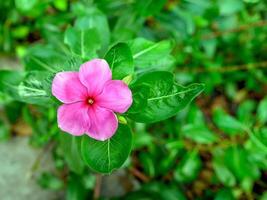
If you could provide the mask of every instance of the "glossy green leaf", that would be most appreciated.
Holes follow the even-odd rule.
[[[204,88],[203,84],[193,84],[186,87],[178,85],[174,82],[174,78],[172,74],[168,72],[162,72],[159,71],[147,73],[140,77],[131,86],[133,94],[133,99],[134,101],[132,106],[128,113],[128,116],[135,121],[149,123],[160,121],[171,117],[184,108],[198,95],[201,93]]]
[[[141,73],[142,72],[157,70],[164,70],[168,71],[173,69],[174,63],[174,59],[172,55],[170,55],[170,54],[172,50],[173,46],[171,41],[163,41],[156,43],[153,42],[142,38],[138,38],[134,40],[127,43],[129,44],[134,60],[134,64],[136,68],[137,72]]]
[[[68,45],[72,52],[73,53],[80,56],[85,60],[88,60],[98,56],[96,51],[100,49],[101,45],[101,40],[100,42],[99,34],[95,28],[90,28],[81,30],[79,29],[70,27],[66,30],[65,34],[64,43]]]
[[[112,171],[121,167],[128,157],[131,150],[132,144],[132,135],[130,130],[128,126],[120,124],[117,131],[113,137],[105,141],[98,141],[91,138],[87,136],[83,136],[81,148],[82,156],[86,164],[92,169],[97,172],[104,173],[111,173]]]
[[[107,53],[104,58],[106,59],[109,64],[110,68],[111,68],[112,72],[113,79],[122,79],[128,75],[133,74],[134,72],[133,58],[132,55],[131,51],[129,47],[126,43],[119,43],[115,45],[107,52]]]

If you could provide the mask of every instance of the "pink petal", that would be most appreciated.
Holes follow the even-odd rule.
[[[90,119],[88,113],[89,106],[86,103],[82,102],[76,102],[78,103],[68,104],[64,104],[60,106],[57,113],[58,123],[59,128],[64,131],[76,136],[84,134],[89,128],[90,126]]]
[[[122,113],[126,112],[131,105],[132,103],[132,95],[131,91],[127,85],[122,81],[118,80],[111,80],[106,83],[104,87],[103,92],[98,96],[96,98],[97,105],[98,105],[105,108],[113,110],[115,112]]]
[[[101,59],[94,59],[81,65],[79,73],[79,77],[82,83],[87,87],[89,95],[93,95],[93,96],[101,93],[106,82],[112,79],[112,74],[108,64],[105,60]]]
[[[103,141],[113,136],[116,131],[118,127],[118,121],[116,115],[110,110],[103,108],[100,107],[96,105],[95,105],[91,107],[90,107],[88,112],[90,117],[91,122],[91,126],[89,130],[86,134],[95,139]]]
[[[79,77],[79,73],[77,72],[59,72],[61,73],[57,73],[53,80],[52,87],[52,94],[63,103],[73,103],[79,101],[85,100],[88,95],[87,94],[87,90],[85,86],[80,82]]]

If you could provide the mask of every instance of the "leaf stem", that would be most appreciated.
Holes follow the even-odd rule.
[[[94,190],[93,199],[95,200],[99,199],[101,190],[102,179],[102,175],[100,174],[96,174],[96,181]]]

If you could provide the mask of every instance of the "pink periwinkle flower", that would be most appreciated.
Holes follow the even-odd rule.
[[[94,59],[81,65],[79,72],[58,72],[54,78],[52,85],[52,94],[59,100],[65,104],[60,106],[57,113],[58,125],[60,129],[73,135],[78,136],[85,134],[97,140],[103,141],[113,136],[118,127],[118,120],[115,113],[125,113],[132,104],[132,95],[131,91],[123,81],[119,80],[112,80],[112,73],[107,62],[102,59]]]

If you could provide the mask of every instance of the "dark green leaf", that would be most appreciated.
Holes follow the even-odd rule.
[[[229,189],[225,189],[227,188],[223,189],[222,189],[216,194],[215,199],[216,200],[235,200],[235,196],[234,198],[232,191]]]
[[[132,142],[132,135],[130,130],[128,126],[120,124],[117,131],[113,137],[105,141],[98,141],[91,138],[87,136],[83,136],[82,141],[81,150],[83,158],[86,163],[89,167],[95,171],[102,173],[111,173],[112,171],[121,167],[126,160],[131,150]]]
[[[105,58],[109,64],[110,68],[111,68],[112,72],[113,79],[121,79],[125,77],[130,74],[133,74],[134,72],[134,68],[132,55],[131,51],[129,47],[126,43],[119,43],[115,45],[106,53]]]
[[[145,74],[139,78],[133,84],[131,87],[133,92],[133,96],[134,102],[131,108],[128,113],[128,116],[134,120],[140,122],[150,123],[160,121],[171,117],[175,115],[179,111],[186,107],[195,97],[201,93],[204,88],[203,84],[194,84],[184,87],[179,85],[174,82],[174,78],[172,74],[168,72],[151,72]]]

